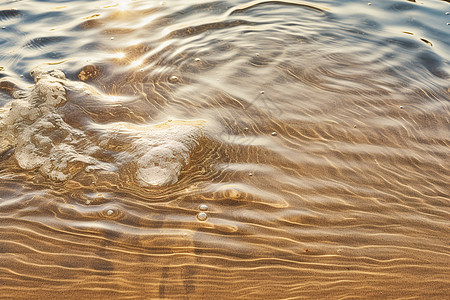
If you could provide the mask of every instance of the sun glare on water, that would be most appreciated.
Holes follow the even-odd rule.
[[[125,58],[126,54],[123,52],[117,52],[113,54],[113,58],[120,59],[121,59]]]
[[[130,7],[131,0],[121,0],[117,2],[118,4],[118,9],[123,10],[128,10]]]

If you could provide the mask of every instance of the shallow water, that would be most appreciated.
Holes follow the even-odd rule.
[[[197,299],[220,298],[266,299],[283,298],[445,298],[450,290],[449,203],[450,84],[450,7],[448,1],[247,1],[3,1],[0,5],[0,107],[0,137],[0,290],[1,298],[186,298]],[[62,70],[67,80],[56,73],[45,74],[52,69]],[[167,180],[155,181],[151,174],[161,174]],[[160,145],[164,151],[151,154]]]

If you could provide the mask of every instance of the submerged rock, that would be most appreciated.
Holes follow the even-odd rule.
[[[104,124],[90,122],[88,126],[75,127],[66,122],[71,109],[63,109],[68,101],[67,91],[79,97],[91,97],[93,101],[103,96],[84,83],[68,81],[60,70],[48,72],[38,68],[31,72],[36,84],[29,93],[19,93],[20,97],[11,101],[0,109],[0,154],[12,149],[14,157],[21,168],[29,170],[38,168],[40,172],[53,180],[63,181],[83,172],[101,170],[109,172],[120,172],[124,170],[133,170],[133,176],[136,183],[142,186],[163,186],[173,184],[178,180],[182,167],[188,163],[191,153],[195,148],[203,134],[201,128],[204,121],[171,121],[159,124],[135,124],[128,122],[119,122]],[[13,88],[7,89],[12,93]],[[3,78],[3,83],[8,80]]]

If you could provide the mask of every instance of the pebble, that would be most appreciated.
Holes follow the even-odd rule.
[[[114,213],[114,211],[110,209],[110,210],[107,211],[107,215],[110,216]]]
[[[253,173],[251,172],[250,171],[249,176],[253,176]]]
[[[260,94],[265,94],[265,92],[264,91],[260,91]]]
[[[197,214],[197,219],[200,221],[206,221],[208,217],[206,213],[205,212],[201,212]]]
[[[208,210],[208,206],[206,204],[202,204],[199,206],[199,210],[203,211],[207,211]]]
[[[342,249],[338,249],[337,252],[339,254],[341,254],[342,253]]]
[[[403,109],[403,106],[400,106],[400,109]]]
[[[271,133],[272,136],[276,136],[277,134],[275,131]]]
[[[114,37],[109,38],[112,40],[114,40]]]
[[[195,58],[195,61],[198,62],[200,61],[200,58]]]

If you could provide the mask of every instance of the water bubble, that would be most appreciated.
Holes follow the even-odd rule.
[[[107,211],[107,215],[110,216],[114,213],[114,211],[110,209],[110,210]]]
[[[169,81],[170,83],[174,83],[179,82],[179,78],[177,76],[173,75],[169,78]]]
[[[197,214],[197,219],[200,221],[206,221],[208,217],[206,213],[205,212],[201,212]]]
[[[202,204],[199,206],[199,210],[203,211],[207,211],[208,210],[208,206],[206,204]]]
[[[401,109],[403,109],[403,106],[398,107]]]
[[[276,136],[277,135],[277,131],[276,133],[275,131],[271,133],[272,136]]]
[[[449,15],[450,13],[450,12],[445,12],[446,15]]]
[[[368,4],[369,6],[373,4],[369,2]]]

